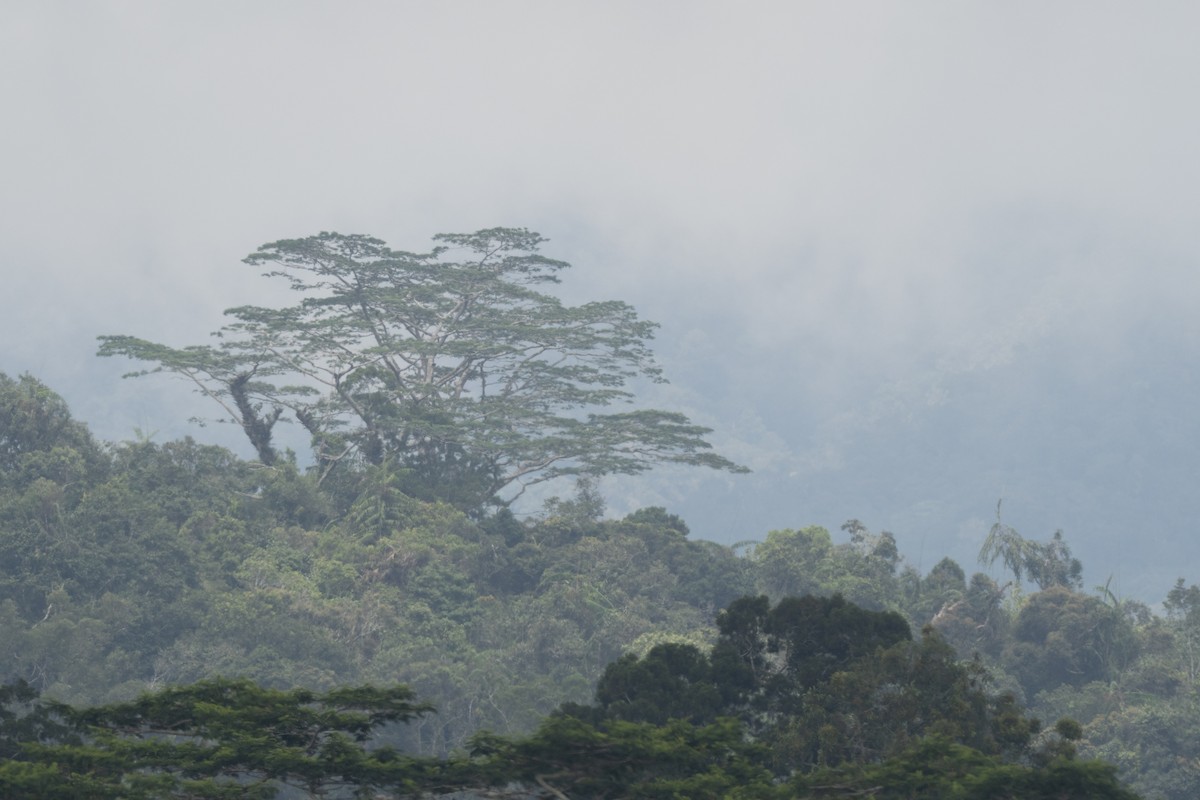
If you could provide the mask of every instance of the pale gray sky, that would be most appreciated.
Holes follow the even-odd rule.
[[[240,259],[263,242],[329,230],[370,233],[404,249],[422,249],[433,233],[502,225],[530,226],[553,240],[545,252],[576,264],[563,291],[573,299],[617,297],[663,323],[659,345],[674,385],[660,396],[717,428],[722,447],[760,470],[725,486],[733,508],[703,534],[732,539],[808,522],[812,496],[768,514],[732,500],[760,479],[775,488],[854,465],[878,430],[938,410],[978,374],[1019,381],[1029,353],[1054,352],[1039,393],[1065,372],[1103,385],[1122,382],[1131,338],[1150,325],[1181,355],[1169,369],[1190,369],[1200,348],[1199,156],[1200,7],[1193,3],[749,2],[9,2],[0,7],[0,259],[9,290],[0,324],[0,371],[31,371],[68,396],[77,412],[107,438],[127,437],[134,426],[180,432],[182,387],[118,381],[121,365],[91,358],[98,333],[129,333],[185,345],[219,326],[221,309],[270,296]],[[614,484],[614,490],[687,506],[704,476],[670,477],[676,487]],[[865,522],[877,528],[944,499],[926,486]],[[1071,522],[1036,517],[1034,536]],[[988,496],[1019,480],[1000,477],[979,491]]]

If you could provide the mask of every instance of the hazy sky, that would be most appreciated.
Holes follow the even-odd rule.
[[[263,242],[326,230],[374,234],[403,249],[423,249],[433,233],[502,225],[529,226],[552,239],[544,252],[575,264],[563,291],[572,300],[619,297],[663,324],[658,343],[673,385],[655,401],[674,402],[716,428],[723,448],[767,475],[800,477],[839,465],[843,447],[888,419],[904,419],[945,402],[954,380],[1011,366],[1029,351],[1048,346],[1075,371],[1116,369],[1132,334],[1150,324],[1183,355],[1200,352],[1199,128],[1200,8],[1195,3],[519,2],[240,2],[29,2],[0,6],[0,257],[8,289],[0,322],[0,371],[31,371],[70,398],[76,413],[107,438],[127,438],[135,427],[170,430],[184,416],[162,405],[187,397],[179,386],[118,380],[125,365],[93,359],[96,334],[129,333],[181,345],[196,342],[221,323],[221,309],[268,297],[270,288],[239,260]]]

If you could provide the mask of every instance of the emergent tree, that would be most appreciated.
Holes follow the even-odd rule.
[[[269,267],[268,277],[285,279],[301,298],[288,308],[236,307],[225,312],[234,321],[214,333],[220,343],[176,348],[124,335],[101,337],[100,356],[120,355],[156,365],[133,376],[165,371],[183,376],[223,408],[223,419],[239,425],[265,464],[278,458],[272,430],[281,419],[295,418],[311,435],[320,478],[348,460],[395,467],[418,477],[415,493],[445,500],[450,486],[458,504],[478,509],[504,495],[509,501],[530,485],[558,477],[642,472],[657,462],[683,463],[739,472],[745,469],[713,452],[704,437],[710,432],[679,413],[637,408],[605,412],[606,407],[634,401],[627,384],[634,379],[664,380],[647,344],[657,326],[620,301],[604,301],[569,307],[538,288],[555,282],[568,264],[538,255],[543,238],[524,229],[495,228],[474,233],[437,235],[434,250],[425,254],[395,251],[376,238],[332,233],[264,245],[244,261]]]

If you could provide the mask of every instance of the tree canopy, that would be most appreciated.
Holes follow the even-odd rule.
[[[242,306],[225,311],[232,321],[215,333],[219,343],[176,348],[125,335],[101,336],[100,356],[124,356],[155,365],[137,375],[164,371],[185,377],[222,408],[224,420],[239,424],[264,464],[279,459],[272,433],[281,419],[297,420],[310,434],[321,476],[348,460],[394,465],[409,474],[406,492],[475,509],[505,493],[509,500],[530,485],[558,477],[640,472],[661,461],[736,471],[746,470],[712,451],[705,437],[710,431],[680,413],[632,406],[631,380],[664,381],[648,344],[657,325],[639,318],[633,307],[615,300],[568,306],[541,290],[570,265],[538,254],[543,237],[523,229],[495,228],[468,234],[442,234],[431,252],[421,254],[392,250],[383,241],[365,236],[332,233],[265,244],[244,261],[269,268],[265,275],[286,281],[301,299],[285,308]]]
[[[125,710],[140,691],[195,684],[193,723],[209,712],[208,680],[236,676],[258,682],[288,724],[320,709],[333,686],[407,684],[439,709],[380,727],[363,746],[366,756],[283,752],[265,739],[260,754],[291,758],[332,797],[346,796],[345,769],[369,768],[351,782],[402,792],[474,787],[495,798],[558,790],[569,796],[718,797],[808,797],[876,797],[1120,797],[1110,767],[1061,757],[1104,758],[1146,800],[1188,800],[1200,795],[1200,589],[1181,579],[1165,598],[1164,616],[1103,586],[1085,593],[1070,576],[1076,572],[1064,542],[1022,549],[1011,529],[1002,531],[1013,555],[1034,554],[1048,569],[1020,565],[1036,589],[1025,592],[942,558],[923,576],[899,553],[894,537],[851,520],[834,534],[820,527],[773,531],[752,548],[689,540],[687,523],[660,507],[610,520],[585,480],[575,499],[547,503],[546,513],[521,520],[507,510],[475,520],[446,505],[407,496],[402,469],[387,465],[340,470],[322,485],[283,458],[273,468],[194,441],[98,443],[57,394],[33,378],[0,376],[0,681],[23,681],[0,695],[0,795],[50,797],[162,796],[196,787],[236,796],[297,782],[297,771],[263,782],[172,772],[203,751],[247,753],[259,743],[239,725],[154,733],[92,717],[78,730],[31,694],[75,705],[114,704]],[[261,707],[251,694],[231,705],[259,733],[291,729],[249,721]],[[178,750],[167,765],[149,746],[169,739]],[[552,710],[586,702],[595,685],[594,703],[540,724]],[[465,762],[443,760],[474,742],[482,746]],[[1041,718],[1065,724],[1032,728],[1020,704]],[[375,765],[373,753],[390,746],[401,758]],[[611,774],[612,758],[627,759],[628,770]]]

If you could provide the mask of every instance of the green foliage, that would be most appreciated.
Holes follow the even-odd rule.
[[[409,493],[413,469],[392,458],[374,466],[349,458],[323,480],[281,457],[269,467],[190,440],[98,446],[55,394],[29,378],[0,381],[7,450],[0,464],[0,676],[24,680],[53,699],[77,704],[125,702],[148,688],[239,675],[272,692],[304,686],[318,693],[346,683],[407,684],[441,710],[377,730],[371,744],[429,757],[460,751],[481,728],[513,738],[535,730],[560,705],[605,737],[619,736],[615,722],[673,730],[681,741],[732,716],[761,748],[753,768],[779,776],[838,768],[827,784],[869,789],[852,770],[891,763],[902,773],[904,753],[935,736],[958,744],[973,775],[993,769],[1047,771],[1057,753],[1106,758],[1147,797],[1192,798],[1200,791],[1194,742],[1200,592],[1181,581],[1167,596],[1163,618],[1106,590],[1095,598],[1063,585],[1027,595],[944,559],[922,577],[904,563],[891,536],[850,520],[836,538],[820,528],[773,532],[745,558],[716,543],[689,541],[684,521],[658,507],[605,521],[594,487],[553,505],[546,517],[523,521],[506,510],[478,519]],[[154,796],[175,779],[150,772],[55,771],[39,761],[0,762],[0,795],[56,797]],[[604,790],[658,796],[797,796],[787,783],[739,783],[715,760],[700,772],[633,770]],[[469,770],[503,768],[482,758],[437,765],[442,784],[502,790]],[[1058,725],[1041,732],[1005,690],[1027,698],[1040,717],[1078,719],[1082,736]],[[39,719],[34,702],[19,701],[17,718]],[[527,775],[512,783],[526,791],[549,791]],[[788,597],[805,586],[826,598]],[[908,637],[929,622],[938,633]],[[1060,552],[1048,562],[1070,565]]]
[[[923,579],[919,581],[907,605],[911,617],[924,622],[932,622],[941,614],[949,612],[964,601],[967,593],[967,586],[964,572],[957,562],[947,557],[938,562]]]
[[[641,657],[627,655],[608,666],[597,686],[594,706],[567,704],[560,713],[594,724],[615,720],[661,724],[677,719],[704,726],[723,716],[737,717],[758,742],[769,747],[765,763],[780,775],[849,763],[886,761],[925,736],[941,735],[986,753],[1015,758],[1028,756],[1039,724],[1023,715],[1011,695],[993,695],[986,690],[987,672],[978,664],[960,665],[953,650],[931,630],[914,643],[904,620],[894,612],[872,612],[839,598],[787,598],[772,608],[765,596],[740,598],[719,616],[720,637],[707,656],[694,646],[672,643],[657,646]]]
[[[1043,590],[1053,587],[1064,587],[1068,589],[1078,589],[1082,587],[1082,564],[1074,558],[1062,535],[1062,531],[1056,531],[1050,542],[1042,543],[1024,539],[1018,532],[1000,520],[1000,503],[997,507],[997,521],[992,527],[980,551],[979,561],[989,566],[999,557],[1019,583],[1026,578]]]
[[[770,531],[765,541],[755,546],[751,555],[757,579],[757,589],[774,600],[807,594],[840,594],[855,604],[875,610],[898,609],[904,604],[899,571],[903,561],[891,532],[872,534],[859,520],[850,520],[841,527],[849,536],[849,542],[836,544],[826,528],[812,526],[799,530]]]
[[[73,419],[65,402],[55,393],[31,375],[26,374],[15,380],[0,372],[0,486],[25,486],[38,478],[48,478],[61,484],[103,472],[106,459],[85,426]]]
[[[793,783],[794,796],[806,798],[844,798],[868,796],[882,800],[1037,800],[1137,800],[1137,796],[1121,786],[1112,767],[1104,764],[1060,759],[1038,768],[1009,763],[939,737],[931,737],[920,742],[899,756],[880,763],[863,766],[855,765],[820,771],[797,778]]]
[[[721,693],[714,682],[710,660],[695,647],[687,644],[666,643],[653,647],[642,659],[629,653],[608,666],[596,688],[596,702],[603,710],[606,717],[663,724],[670,719],[681,719],[696,723],[712,723],[723,708]]]
[[[1175,635],[1174,639],[1185,671],[1185,678],[1189,686],[1196,687],[1200,679],[1200,588],[1195,585],[1185,586],[1184,578],[1180,578],[1168,594],[1163,604]]]
[[[1030,596],[1018,615],[1014,631],[1014,640],[1003,657],[1021,681],[1028,695],[1063,684],[1078,685],[1110,676],[1111,645],[1116,639],[1121,620],[1107,607],[1095,598],[1074,593],[1063,587],[1054,587]]]
[[[648,345],[656,325],[644,321],[625,303],[607,300],[570,308],[538,288],[555,282],[567,264],[537,254],[542,238],[523,229],[496,228],[469,234],[443,234],[428,255],[394,251],[377,239],[331,233],[264,245],[245,260],[288,282],[301,298],[294,306],[278,309],[244,306],[226,311],[235,321],[219,330],[220,345],[177,349],[128,336],[101,336],[100,356],[120,355],[156,365],[149,372],[172,372],[188,379],[242,429],[265,465],[280,459],[272,441],[273,428],[288,413],[311,434],[320,476],[353,461],[396,467],[404,493],[421,499],[446,501],[475,514],[507,488],[519,494],[532,484],[558,477],[640,472],[661,461],[746,471],[710,451],[703,429],[678,413],[645,409],[611,412],[605,408],[634,399],[626,385],[633,379],[663,380]]]
[[[510,743],[489,736],[475,739],[473,751],[484,759],[476,769],[509,797],[525,796],[540,789],[555,797],[704,798],[769,796],[773,791],[771,774],[761,766],[761,748],[746,741],[740,726],[731,718],[700,726],[676,719],[661,725],[616,721],[595,726],[568,715],[549,718],[529,738]]]
[[[23,680],[0,686],[0,761],[17,759],[26,745],[59,742],[71,742],[78,741],[73,727],[62,719],[58,706],[42,702],[36,689]]]
[[[1200,709],[1195,696],[1169,703],[1153,698],[1134,698],[1132,702],[1120,697],[1108,708],[1089,720],[1085,726],[1079,752],[1090,757],[1102,759],[1117,766],[1132,788],[1147,798],[1178,800],[1195,797],[1200,788]]]
[[[18,757],[25,764],[0,778],[27,788],[45,780],[47,788],[83,790],[96,797],[212,797],[273,798],[283,786],[295,786],[313,796],[328,796],[349,789],[359,792],[378,787],[408,787],[426,773],[424,766],[387,748],[366,747],[376,729],[413,719],[432,709],[414,701],[410,689],[362,687],[337,689],[321,694],[301,689],[283,691],[264,689],[249,682],[215,679],[147,694],[131,702],[79,710],[56,707],[81,734],[50,742],[22,740]]]
[[[537,796],[615,798],[732,798],[770,800],[869,796],[958,800],[1003,800],[1014,798],[1137,800],[1117,784],[1112,767],[1060,756],[1032,766],[1002,760],[941,736],[925,736],[888,758],[849,760],[837,766],[804,770],[784,782],[769,769],[774,745],[748,739],[743,723],[725,716],[703,724],[673,718],[658,724],[600,719],[592,723],[568,714],[549,717],[530,736],[513,738],[481,732],[470,739],[470,755],[438,760],[407,755],[379,742],[381,730],[429,717],[430,707],[415,702],[409,688],[352,687],[327,692],[266,690],[247,681],[209,680],[146,694],[131,702],[84,709],[41,703],[26,685],[0,689],[0,742],[9,748],[0,767],[0,789],[11,796],[126,798],[274,798],[284,792],[311,797]],[[675,653],[694,665],[697,654]]]
[[[551,498],[544,503],[545,512],[548,517],[561,519],[576,526],[585,526],[589,523],[596,523],[603,517],[605,509],[604,500],[597,487],[595,479],[591,477],[581,477],[576,480],[575,498],[565,501],[557,497]]]
[[[827,530],[818,526],[812,526],[799,531],[787,530],[771,531],[764,542],[753,549],[753,558],[758,567],[757,571],[763,592],[769,597],[775,599],[806,594],[819,593],[827,580],[826,576],[830,570],[833,547],[832,538]]]

